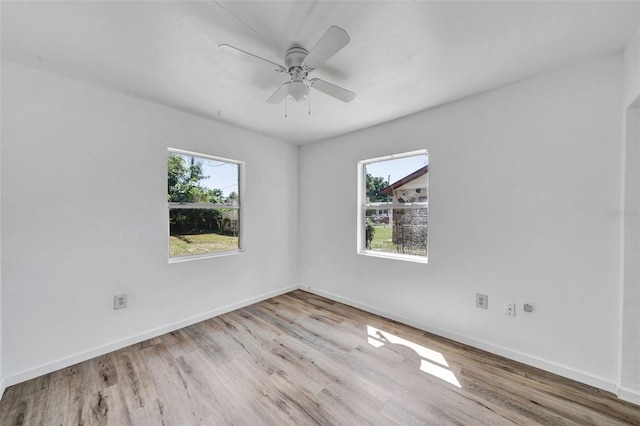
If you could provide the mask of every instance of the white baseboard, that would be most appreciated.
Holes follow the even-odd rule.
[[[58,370],[123,348],[194,324],[232,311],[291,291],[300,288],[298,285],[293,285],[243,300],[205,313],[170,324],[165,325],[124,339],[96,347],[89,350],[72,355],[5,377],[1,383],[3,392],[5,387],[11,386]]]
[[[618,393],[618,397],[623,400],[640,406],[640,390],[623,387],[620,387]]]
[[[620,395],[616,384],[606,379],[578,370],[519,352],[467,336],[441,329],[404,316],[385,311],[385,310],[328,292],[305,285],[299,285],[300,289],[381,316],[449,339],[467,345],[516,361],[601,389]]]

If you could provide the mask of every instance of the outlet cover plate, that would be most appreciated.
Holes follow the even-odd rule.
[[[123,295],[118,295],[114,296],[114,310],[126,308],[127,304],[127,295],[125,294],[121,294]]]
[[[505,314],[509,316],[515,316],[516,314],[516,307],[515,303],[510,303],[505,305]]]
[[[488,307],[488,295],[481,294],[477,293],[476,296],[476,307],[482,309],[487,309]]]

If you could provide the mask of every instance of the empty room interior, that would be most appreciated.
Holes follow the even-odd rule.
[[[640,424],[640,1],[416,1],[213,1],[1,1],[0,172],[0,424],[53,425],[460,424]]]

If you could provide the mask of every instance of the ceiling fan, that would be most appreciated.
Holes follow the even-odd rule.
[[[318,78],[308,79],[308,75],[343,48],[350,42],[350,38],[345,30],[336,26],[331,26],[311,50],[309,51],[301,47],[291,47],[286,51],[284,59],[284,66],[228,44],[220,44],[218,48],[234,53],[241,53],[275,66],[275,71],[289,74],[290,80],[284,83],[268,98],[267,102],[275,104],[288,99],[299,102],[309,98],[309,90],[313,88],[344,102],[350,102],[356,97],[355,93]]]

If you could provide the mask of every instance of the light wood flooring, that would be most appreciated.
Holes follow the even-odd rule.
[[[514,424],[581,425],[640,425],[640,407],[620,401],[612,394],[581,384],[301,291],[294,291],[9,388],[0,402],[0,425],[7,425],[283,425],[510,425]]]

